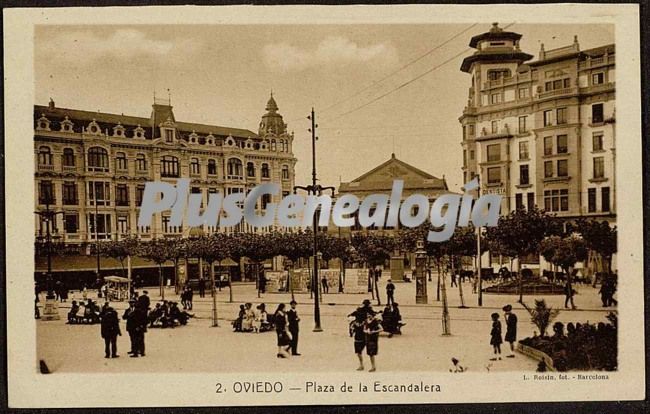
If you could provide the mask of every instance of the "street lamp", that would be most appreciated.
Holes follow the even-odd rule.
[[[415,262],[416,260],[416,304],[425,304],[428,302],[426,277],[426,252],[424,248],[424,241],[419,239],[416,243]]]
[[[318,242],[317,238],[318,232],[318,215],[314,213],[313,222],[313,254],[314,266],[313,278],[314,304],[314,320],[315,324],[313,332],[322,332],[320,317],[319,296],[318,255]],[[324,190],[331,190],[333,197],[335,188],[333,187],[324,187],[317,184],[316,161],[316,129],[318,126],[315,121],[315,113],[312,107],[311,115],[306,118],[312,121],[310,130],[312,141],[312,184],[308,186],[294,186],[294,194],[297,189],[303,190],[310,194],[320,196]]]
[[[45,307],[41,319],[46,320],[60,320],[58,308],[52,285],[52,265],[51,261],[52,249],[52,236],[50,228],[50,223],[53,222],[58,214],[65,214],[62,212],[58,212],[50,210],[50,200],[49,198],[45,200],[45,211],[35,211],[35,214],[42,218],[46,226],[45,245],[46,249],[47,261],[46,286],[47,290]]]

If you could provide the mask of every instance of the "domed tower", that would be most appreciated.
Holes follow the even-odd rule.
[[[278,136],[285,134],[287,126],[284,122],[282,115],[277,112],[279,109],[271,91],[271,95],[266,105],[266,113],[262,117],[259,128],[259,136],[262,137],[271,134]]]

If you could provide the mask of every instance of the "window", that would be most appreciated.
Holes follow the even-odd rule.
[[[100,206],[110,206],[110,185],[108,182],[100,181],[89,181],[88,184],[88,201],[89,205],[95,205],[96,202]]]
[[[250,177],[255,177],[255,166],[253,162],[248,162],[247,165],[247,176]]]
[[[93,147],[88,150],[88,171],[108,171],[108,153],[106,149],[99,147]]]
[[[285,180],[289,180],[290,178],[289,167],[285,165],[283,165],[282,168],[282,179]]]
[[[96,216],[93,212],[88,215],[88,224],[89,234],[91,239],[106,239],[110,238],[111,228],[111,215],[104,213],[100,213]]]
[[[63,150],[63,154],[62,163],[64,167],[74,167],[75,165],[75,157],[74,150],[70,148],[66,148]]]
[[[135,195],[136,199],[136,203],[138,207],[141,206],[143,198],[145,187],[146,186],[139,185],[136,187],[136,191]]]
[[[463,140],[466,140],[467,138],[467,128],[464,124],[462,127],[462,134]]]
[[[522,88],[518,89],[518,95],[519,99],[524,99],[529,97],[529,92],[528,88]]]
[[[553,89],[553,83],[549,81],[547,82],[545,82],[545,90],[546,92],[554,90]]]
[[[593,160],[593,178],[595,179],[599,179],[604,178],[604,157],[594,157]]]
[[[119,206],[127,206],[129,205],[128,194],[128,188],[126,184],[118,184],[116,187],[116,205]]]
[[[562,89],[563,85],[563,84],[562,80],[554,80],[553,83],[553,90]]]
[[[475,152],[474,150],[470,150],[470,160],[474,160],[475,158]]]
[[[568,88],[570,87],[570,83],[571,79],[569,78],[565,78],[567,79],[563,79],[563,86],[564,88]]]
[[[468,127],[468,132],[470,136],[473,136],[475,133],[475,125],[473,124],[469,124]]]
[[[262,178],[270,178],[270,175],[269,166],[267,163],[263,163],[261,167],[261,174]]]
[[[588,191],[588,212],[592,213],[596,211],[596,189],[594,188],[589,188]]]
[[[523,196],[521,193],[517,193],[516,195],[515,193],[515,207],[517,210],[522,209],[524,208],[523,201]]]
[[[592,123],[602,123],[604,119],[603,110],[603,105],[602,103],[600,104],[596,104],[592,105]]]
[[[41,165],[51,166],[53,163],[52,153],[50,148],[46,146],[42,146],[39,148],[38,157],[38,164]]]
[[[609,212],[610,210],[610,188],[608,187],[603,187],[601,190],[601,208],[602,212]]]
[[[558,135],[557,138],[557,153],[559,154],[563,154],[568,152],[568,150],[567,135]]]
[[[174,140],[174,130],[172,129],[165,129],[165,142],[170,143],[172,143]]]
[[[547,161],[545,162],[544,163],[544,177],[547,178],[553,177],[553,165],[552,161]]]
[[[192,186],[190,190],[191,194],[201,194],[202,192],[200,187],[196,187]]]
[[[78,203],[77,188],[77,184],[74,182],[64,182],[63,187],[63,205],[77,205]]]
[[[144,154],[137,154],[136,161],[136,169],[141,172],[143,171],[147,171],[147,163],[146,158]]]
[[[557,176],[560,177],[567,177],[568,175],[568,161],[566,160],[558,160],[557,163]]]
[[[54,204],[56,203],[53,183],[50,181],[41,181],[39,185],[39,204]]]
[[[552,123],[552,112],[551,110],[547,110],[543,112],[543,126],[550,126]]]
[[[117,230],[118,234],[122,235],[126,235],[129,233],[128,224],[128,217],[126,216],[118,216],[117,219]]]
[[[592,74],[592,85],[599,85],[604,83],[604,74],[605,73],[602,72],[598,73]]]
[[[116,169],[119,170],[127,170],[128,168],[126,154],[122,152],[118,152],[116,155]]]
[[[530,210],[534,208],[535,206],[535,194],[534,192],[530,192],[528,193],[527,194],[527,201],[528,209]]]
[[[191,158],[190,165],[190,173],[193,175],[200,175],[200,166],[199,159],[197,158]]]
[[[271,152],[272,151],[276,151],[276,143],[275,139],[272,139],[270,145]]]
[[[527,128],[526,123],[527,118],[526,116],[522,116],[518,118],[519,123],[519,127],[518,130],[520,134],[523,133],[527,132]]]
[[[523,142],[519,142],[519,159],[522,160],[529,159],[529,145],[528,141],[521,141]]]
[[[161,177],[179,177],[179,162],[177,157],[168,155],[164,155],[161,160]]]
[[[520,185],[528,185],[529,183],[529,166],[527,165],[520,165]]]
[[[490,103],[493,104],[497,104],[501,103],[501,95],[500,93],[490,94]]]
[[[558,108],[556,111],[556,116],[557,124],[566,124],[567,122],[567,108]]]
[[[217,175],[217,167],[216,160],[213,159],[209,159],[208,162],[208,172],[207,170],[208,175]]]
[[[66,213],[64,216],[64,225],[65,233],[69,234],[73,234],[78,232],[79,229],[78,214],[74,213]]]
[[[552,137],[544,137],[544,155],[552,155],[553,153],[553,146]]]
[[[271,203],[271,195],[267,193],[266,193],[262,195],[261,200],[261,207],[264,211],[265,210],[268,204]]]
[[[500,161],[500,144],[494,144],[492,145],[487,145],[487,156],[488,162],[499,161]]]
[[[236,158],[232,158],[228,160],[227,167],[228,177],[231,178],[243,178],[243,166],[241,160],[240,160]]]
[[[494,135],[495,134],[498,132],[498,121],[492,121],[491,124],[491,131]]]
[[[603,149],[603,136],[602,132],[598,132],[593,134],[593,139],[592,150],[595,151],[602,151]]]
[[[568,211],[568,189],[564,189],[560,190],[544,190],[544,203],[546,211]]]
[[[489,168],[487,169],[488,177],[488,184],[500,184],[501,182],[501,168],[499,167],[492,167],[494,168]]]
[[[467,165],[467,150],[464,149],[463,152],[463,167],[466,167]]]

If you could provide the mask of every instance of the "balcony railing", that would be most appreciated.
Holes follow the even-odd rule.
[[[54,165],[43,164],[39,164],[38,169],[44,171],[54,171]]]
[[[569,88],[565,88],[539,93],[537,96],[538,99],[544,99],[544,98],[557,96],[564,95],[568,95],[577,93],[577,88],[573,87]]]

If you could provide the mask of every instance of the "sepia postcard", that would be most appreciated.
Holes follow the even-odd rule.
[[[245,406],[644,400],[643,225],[639,8],[629,4],[532,4],[524,5],[111,7],[4,9],[8,384],[10,407]]]

